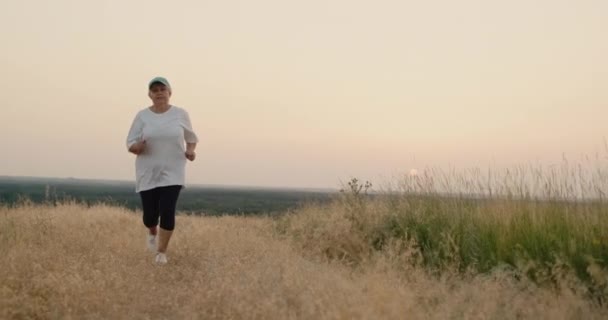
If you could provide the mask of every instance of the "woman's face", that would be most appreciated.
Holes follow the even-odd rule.
[[[152,101],[156,104],[163,103],[168,103],[171,95],[171,91],[168,87],[161,83],[155,83],[150,87],[149,92],[149,96]]]

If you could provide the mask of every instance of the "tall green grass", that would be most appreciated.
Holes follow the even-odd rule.
[[[402,177],[395,183],[373,193],[370,183],[363,184],[356,179],[351,180],[332,205],[307,208],[286,216],[277,222],[277,229],[302,246],[321,256],[354,264],[364,263],[380,253],[407,256],[404,262],[423,266],[430,272],[436,274],[455,270],[460,273],[491,274],[498,271],[509,271],[516,277],[526,277],[541,285],[560,286],[581,286],[589,295],[602,301],[608,298],[608,207],[604,196],[608,188],[606,168],[600,167],[571,166],[566,163],[556,167],[544,168],[523,167],[518,169],[483,173],[479,170],[471,170],[459,173],[452,171],[428,170],[419,175]]]

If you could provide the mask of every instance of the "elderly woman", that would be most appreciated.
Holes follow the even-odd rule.
[[[140,194],[143,210],[143,223],[148,228],[147,245],[149,249],[156,252],[155,261],[159,264],[167,264],[166,252],[175,224],[175,218],[176,204],[181,190],[185,184],[185,173],[186,159],[192,161],[196,158],[195,149],[198,139],[192,128],[189,116],[186,110],[169,104],[172,91],[169,83],[164,77],[156,77],[148,83],[148,95],[153,102],[152,106],[139,111],[135,117],[128,134],[127,141],[128,151],[136,155],[136,191]],[[160,221],[160,229],[157,228]]]

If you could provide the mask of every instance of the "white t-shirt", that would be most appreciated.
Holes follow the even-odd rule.
[[[135,143],[144,140],[146,141],[146,148],[144,153],[137,156],[135,165],[136,169],[136,192],[144,191],[163,186],[176,185],[185,186],[185,168],[186,162],[184,142],[191,143],[197,143],[198,139],[192,128],[188,113],[183,109],[175,106],[171,106],[166,112],[158,114],[146,108],[138,112],[132,124],[127,137],[127,149]]]

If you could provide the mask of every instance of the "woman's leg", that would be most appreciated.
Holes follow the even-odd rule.
[[[165,253],[166,251],[175,226],[175,215],[177,202],[182,186],[178,185],[173,185],[175,186],[160,187],[160,199],[159,203],[160,219],[159,241],[158,246],[158,252]]]
[[[146,227],[150,230],[150,234],[155,235],[156,233],[157,225],[159,224],[160,210],[160,201],[159,192],[158,188],[139,192],[142,203],[143,213],[143,222]]]

